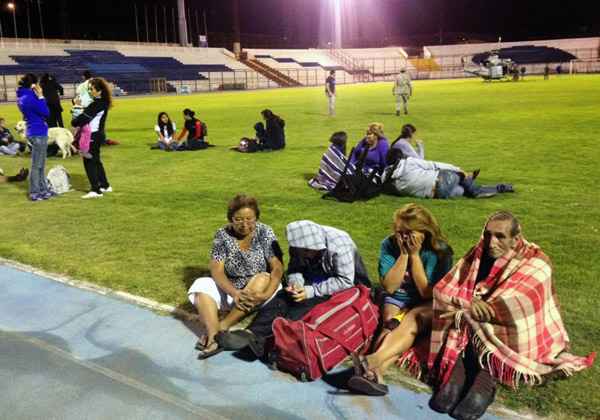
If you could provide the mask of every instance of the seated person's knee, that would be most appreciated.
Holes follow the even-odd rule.
[[[245,288],[247,290],[255,292],[261,292],[265,290],[268,286],[270,281],[270,277],[269,273],[263,272],[255,275],[251,278]]]

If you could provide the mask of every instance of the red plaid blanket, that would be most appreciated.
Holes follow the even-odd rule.
[[[558,302],[552,283],[552,268],[548,258],[537,245],[520,239],[515,249],[505,256],[497,259],[487,279],[475,284],[484,246],[483,236],[480,241],[434,288],[434,314],[429,352],[422,344],[411,349],[400,358],[399,363],[408,368],[413,374],[420,375],[420,367],[426,361],[434,382],[446,383],[458,358],[468,344],[472,343],[478,354],[481,365],[490,371],[493,377],[506,385],[516,388],[521,381],[530,385],[541,383],[546,376],[556,373],[570,375],[592,365],[595,353],[583,358],[568,353],[569,339],[561,318]],[[470,307],[473,296],[478,296],[493,307],[496,316],[489,322],[479,322],[470,317]]]

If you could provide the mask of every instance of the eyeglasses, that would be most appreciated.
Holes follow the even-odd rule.
[[[252,224],[256,222],[256,218],[255,217],[249,218],[240,218],[234,217],[232,220],[234,224],[240,225],[245,223],[250,224]]]

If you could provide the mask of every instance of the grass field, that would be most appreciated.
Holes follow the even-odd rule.
[[[70,171],[76,191],[48,202],[27,202],[26,185],[1,185],[0,256],[174,305],[186,305],[186,289],[195,276],[206,270],[213,233],[226,222],[226,202],[238,191],[257,196],[261,205],[262,220],[273,227],[286,250],[284,227],[290,221],[307,218],[348,231],[357,243],[373,277],[375,273],[380,241],[389,233],[392,211],[411,200],[427,206],[437,217],[457,255],[462,255],[478,238],[487,215],[498,209],[511,209],[521,220],[526,238],[541,245],[553,261],[555,282],[574,353],[583,354],[600,349],[600,330],[598,317],[600,226],[600,110],[600,76],[563,77],[547,81],[532,77],[518,83],[483,83],[478,80],[417,81],[409,116],[395,117],[390,84],[339,85],[337,118],[328,118],[322,88],[289,89],[182,96],[117,99],[107,123],[109,137],[120,140],[122,145],[103,149],[106,170],[115,192],[100,199],[84,201],[79,198],[88,186],[80,159],[49,158],[48,165],[62,164]],[[422,200],[383,196],[365,203],[345,204],[322,200],[305,182],[316,170],[330,134],[337,130],[347,130],[352,143],[358,141],[371,121],[383,122],[387,136],[393,141],[404,122],[412,122],[418,129],[417,136],[425,141],[427,159],[450,162],[467,169],[482,168],[481,183],[500,181],[513,183],[517,192],[486,200]],[[595,367],[570,379],[532,390],[523,387],[518,393],[503,391],[501,396],[509,406],[529,407],[540,413],[575,418],[600,416],[600,367]],[[166,111],[182,126],[181,109],[191,107],[208,124],[209,140],[219,147],[192,153],[168,153],[148,150],[155,138],[152,131],[158,111]],[[245,155],[227,150],[243,136],[254,134],[252,128],[263,108],[270,108],[286,120],[287,146],[285,152]],[[28,159],[0,157],[0,165],[8,174],[29,163]],[[13,125],[19,115],[15,105],[0,106],[0,113]]]

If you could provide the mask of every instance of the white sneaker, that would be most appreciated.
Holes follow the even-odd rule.
[[[105,189],[106,188],[100,188],[100,191],[103,193],[108,193],[113,192],[112,186],[109,186],[109,187]]]
[[[103,197],[103,194],[96,193],[95,191],[91,191],[81,197],[82,199],[86,199],[99,198]]]

